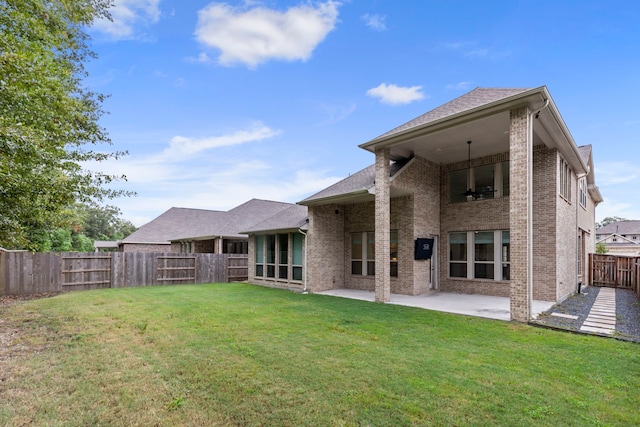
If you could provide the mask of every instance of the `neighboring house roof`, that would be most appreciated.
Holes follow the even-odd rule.
[[[364,196],[373,197],[375,184],[375,165],[371,165],[325,189],[297,203],[304,205],[309,205],[318,204],[322,202],[338,201],[341,199],[352,199],[355,197]],[[390,176],[394,177],[411,161],[406,159],[401,161],[396,161],[391,164],[390,171]]]
[[[168,244],[172,241],[189,240],[203,240],[217,237],[232,238],[247,238],[241,232],[267,219],[283,213],[295,204],[256,199],[252,199],[228,211],[219,211],[173,207],[156,218],[143,226],[122,241],[123,244]]]
[[[604,242],[608,245],[613,245],[611,246],[620,245],[640,245],[640,241],[635,241],[624,236],[616,233],[612,233],[598,239],[597,239],[596,243]]]
[[[224,213],[223,219],[222,223],[201,224],[197,229],[195,234],[183,234],[171,240],[183,240],[190,239],[203,240],[221,236],[226,237],[247,238],[242,231],[246,230],[272,216],[281,214],[289,208],[296,205],[288,203],[256,199],[252,199]]]
[[[197,235],[199,229],[204,224],[219,224],[223,226],[226,212],[222,211],[173,207],[168,210],[150,222],[142,226],[136,231],[121,241],[124,244],[169,244],[172,239],[187,235]]]
[[[627,235],[631,235],[635,234],[640,235],[640,220],[627,220],[625,221],[619,221],[611,223],[607,225],[596,230],[596,235],[608,235],[612,234]]]
[[[242,231],[243,234],[252,234],[260,232],[279,230],[290,230],[301,229],[306,230],[308,221],[308,209],[306,206],[294,205],[290,205],[288,208],[252,226]]]

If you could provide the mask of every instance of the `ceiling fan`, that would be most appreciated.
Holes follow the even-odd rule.
[[[467,141],[468,147],[468,157],[467,178],[467,182],[469,186],[468,190],[462,194],[467,197],[473,197],[473,200],[479,200],[484,199],[484,194],[491,194],[495,192],[492,186],[482,187],[480,190],[482,191],[473,191],[471,188],[471,176],[470,178],[471,166],[470,167],[471,156],[470,149],[472,141]]]
[[[463,193],[463,195],[467,197],[467,198],[471,196],[474,200],[480,198],[482,198],[482,193],[480,192],[473,191],[471,188],[471,182],[470,173],[471,169],[470,164],[471,156],[470,149],[472,141],[467,141],[468,147],[468,157],[467,178],[467,182],[469,186],[468,190]]]

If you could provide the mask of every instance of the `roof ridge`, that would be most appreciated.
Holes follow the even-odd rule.
[[[371,142],[386,137],[441,119],[506,98],[531,90],[536,88],[494,88],[476,87],[470,91],[459,96],[424,113],[382,134],[370,141]],[[477,96],[479,92],[492,93],[494,96]]]

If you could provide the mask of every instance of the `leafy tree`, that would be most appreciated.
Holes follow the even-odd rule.
[[[605,254],[608,252],[608,248],[607,247],[604,243],[601,242],[596,244],[596,254]]]
[[[597,222],[596,225],[596,229],[602,228],[603,227],[612,223],[623,221],[628,221],[628,219],[615,216],[613,217],[608,217],[604,218],[601,222]]]
[[[68,251],[89,252],[94,251],[93,244],[95,240],[120,240],[127,236],[137,229],[131,222],[120,218],[121,213],[118,207],[76,204],[73,209],[67,210],[65,214],[70,225],[66,228],[58,228],[43,235],[38,235],[37,245],[44,251],[64,252]]]
[[[77,202],[86,203],[129,194],[123,191],[109,189],[108,184],[126,177],[87,171],[80,165],[85,162],[96,162],[118,158],[127,153],[96,151],[94,146],[111,143],[106,131],[97,123],[104,112],[101,106],[105,96],[88,91],[81,82],[87,75],[83,63],[95,56],[88,46],[89,37],[85,31],[95,18],[107,17],[111,0],[7,0],[0,3],[0,247],[46,250],[45,237],[59,228],[67,229],[70,225],[66,211]]]
[[[80,208],[83,212],[84,224],[83,229],[84,233],[90,238],[94,240],[121,240],[138,229],[131,222],[120,218],[121,212],[117,207],[111,206],[85,206]]]

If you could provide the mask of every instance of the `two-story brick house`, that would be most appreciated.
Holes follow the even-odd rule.
[[[280,253],[275,236],[273,248],[266,248],[261,234],[278,236],[278,227],[250,232],[250,282],[304,288],[312,292],[343,288],[375,291],[376,301],[389,302],[390,293],[421,295],[431,288],[447,292],[472,293],[509,297],[511,302],[511,319],[529,321],[532,300],[561,301],[576,291],[579,281],[588,281],[585,259],[595,246],[595,206],[603,200],[594,182],[592,148],[576,145],[546,87],[530,89],[476,89],[359,146],[375,154],[375,164],[300,202],[308,208],[308,223],[299,231],[306,239],[303,281],[257,275],[255,264],[264,262],[268,251],[273,252],[275,264]],[[296,235],[296,231],[288,230],[289,236]]]

